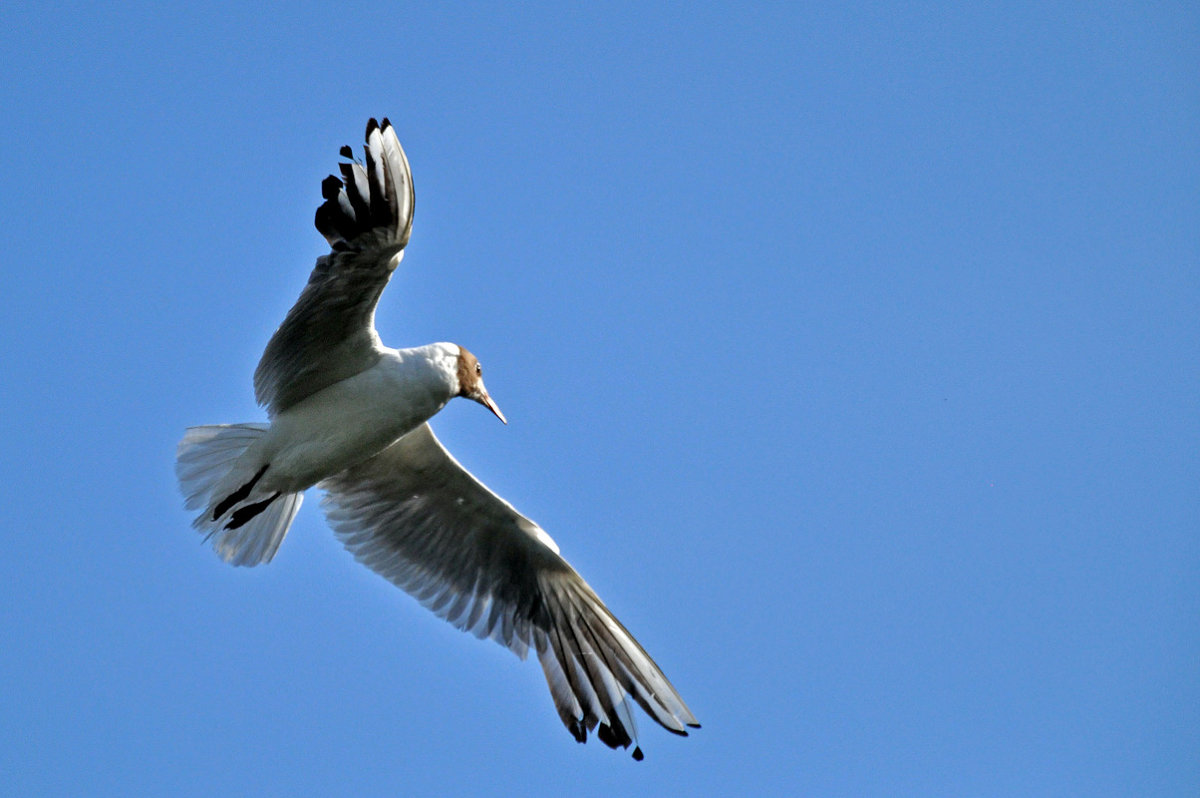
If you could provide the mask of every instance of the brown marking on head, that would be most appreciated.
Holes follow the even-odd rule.
[[[481,365],[476,357],[464,347],[459,346],[459,355],[456,375],[460,386],[458,395],[471,399],[485,406],[497,416],[503,423],[507,424],[506,418],[488,394],[483,382]]]
[[[457,368],[457,377],[460,387],[459,396],[471,398],[483,387],[482,374],[482,368],[476,356],[464,347],[459,346],[460,351]]]

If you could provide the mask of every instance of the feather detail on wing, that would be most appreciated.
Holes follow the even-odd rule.
[[[331,252],[319,258],[300,297],[266,347],[254,377],[256,399],[274,415],[319,390],[372,366],[379,358],[380,341],[373,325],[376,303],[399,262],[410,235],[415,201],[409,164],[390,121],[384,118],[382,127],[372,118],[366,129],[365,165],[353,161],[340,164],[341,178],[331,175],[322,182],[323,203],[317,210],[314,224],[331,245]],[[345,146],[340,153],[348,159],[354,154]]]
[[[476,636],[492,638],[524,658],[530,645],[536,649],[561,720],[578,741],[584,742],[591,729],[609,747],[628,747],[636,737],[629,698],[669,731],[683,735],[698,723],[658,666],[558,552],[552,538],[468,473],[438,442],[428,425],[422,425],[376,456],[319,484],[329,493],[323,502],[332,528],[358,560],[404,589],[441,617]]]

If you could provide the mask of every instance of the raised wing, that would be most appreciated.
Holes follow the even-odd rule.
[[[353,161],[340,164],[341,178],[331,175],[322,182],[323,203],[316,212],[315,225],[332,247],[329,255],[320,256],[301,295],[267,345],[254,376],[256,399],[274,415],[319,390],[371,367],[379,358],[380,341],[374,327],[374,313],[379,297],[398,264],[410,236],[415,199],[409,165],[391,123],[385,118],[381,126],[372,118],[366,128],[365,165]],[[340,154],[349,159],[354,156],[350,147],[343,147]]]
[[[443,448],[426,423],[378,455],[319,484],[329,493],[324,500],[328,519],[345,546],[363,563],[417,598],[423,605],[461,629],[496,640],[524,658],[530,645],[535,647],[561,720],[580,743],[592,729],[608,747],[628,747],[637,735],[627,698],[633,698],[655,721],[678,735],[699,724],[657,665],[583,580],[559,554],[557,546],[543,530],[479,482]]]

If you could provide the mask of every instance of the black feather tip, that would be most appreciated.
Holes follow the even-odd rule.
[[[331,175],[323,180],[321,186],[322,198],[329,200],[336,199],[343,185],[342,181],[335,176]]]

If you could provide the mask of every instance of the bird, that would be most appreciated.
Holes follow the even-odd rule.
[[[642,760],[632,702],[668,731],[683,737],[700,724],[657,664],[563,556],[553,538],[462,467],[433,434],[428,421],[457,396],[479,403],[507,425],[508,421],[486,389],[480,360],[462,345],[444,342],[400,349],[384,346],[373,324],[378,300],[403,256],[411,234],[415,199],[410,165],[391,121],[369,119],[361,162],[348,145],[340,148],[339,174],[324,178],[314,224],[331,248],[319,257],[301,294],[267,344],[253,378],[256,401],[265,407],[269,422],[190,426],[176,449],[176,473],[187,510],[198,511],[193,524],[225,563],[251,567],[272,560],[301,506],[305,490],[315,485],[325,493],[322,504],[333,532],[358,561],[395,584],[455,627],[498,642],[524,659],[531,647],[537,654],[560,720],[577,742],[585,743],[590,732],[611,749],[633,747],[632,758]]]

